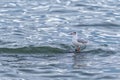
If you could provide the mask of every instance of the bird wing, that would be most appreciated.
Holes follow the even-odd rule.
[[[88,42],[82,39],[77,39],[78,42],[82,43],[86,43]]]

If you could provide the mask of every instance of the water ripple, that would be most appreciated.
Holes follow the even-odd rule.
[[[120,33],[119,29],[120,23],[120,17],[119,0],[99,0],[101,1],[95,0],[29,0],[31,1],[23,0],[9,0],[5,1],[1,0],[0,7],[0,80],[33,80],[33,79],[37,80],[41,79],[46,80],[51,80],[62,79],[67,80],[78,79],[76,80],[84,79],[88,80],[89,79],[120,79],[119,75],[120,71],[119,64],[118,62],[120,61],[119,56],[120,51],[119,49]],[[88,40],[88,45],[87,43],[86,48],[82,49],[80,54],[74,53],[74,47],[72,47],[70,32],[74,31],[78,32],[79,37],[83,38]]]

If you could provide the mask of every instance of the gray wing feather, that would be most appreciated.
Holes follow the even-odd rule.
[[[86,43],[88,42],[82,39],[78,39],[77,41],[81,43]]]

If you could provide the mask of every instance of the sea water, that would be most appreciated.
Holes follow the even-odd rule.
[[[120,20],[120,0],[0,0],[0,80],[119,80],[120,78]],[[88,43],[85,48],[81,50],[81,53],[75,53],[74,48],[71,42],[71,36],[68,34],[74,31],[76,31],[80,37],[86,39]]]

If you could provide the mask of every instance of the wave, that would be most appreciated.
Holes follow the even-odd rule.
[[[120,24],[118,24],[107,22],[103,22],[105,23],[101,23],[91,24],[81,24],[73,25],[77,27],[82,26],[107,26],[105,27],[110,26],[114,26],[119,27],[120,25]]]
[[[0,48],[0,53],[61,53],[66,52],[66,50],[58,48],[46,46],[41,46],[43,47],[28,47],[14,48]]]
[[[116,53],[114,51],[110,50],[106,50],[99,48],[97,49],[93,49],[85,51],[82,52],[85,53],[90,53],[94,54],[103,53],[107,53],[111,54]]]
[[[59,49],[58,47],[44,46],[37,47],[31,46],[26,47],[14,48],[0,48],[0,53],[76,53],[74,49],[75,48],[70,48],[72,47],[65,44],[60,44],[59,47],[60,45]],[[108,53],[111,54],[116,53],[114,51],[102,49],[101,48],[93,49],[89,49],[89,50],[85,47],[87,46],[83,46],[82,48],[81,46],[81,53],[90,54],[100,54],[98,53],[102,54],[100,53],[104,54]]]

